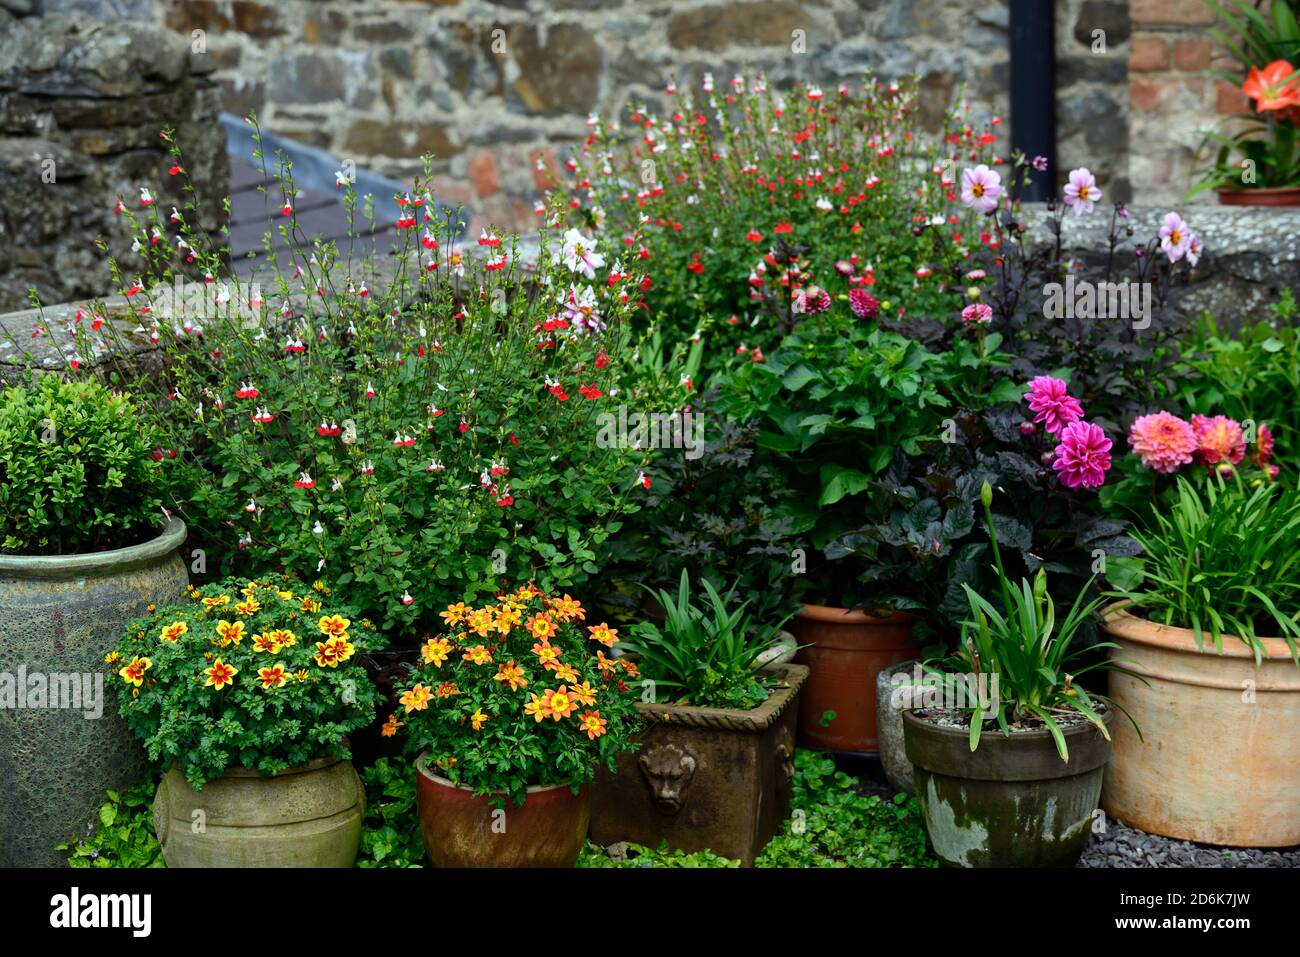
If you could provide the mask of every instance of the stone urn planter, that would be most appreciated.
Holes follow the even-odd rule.
[[[1111,745],[1090,722],[1076,723],[1063,731],[1070,759],[1063,762],[1047,729],[1002,734],[995,728],[985,730],[974,753],[969,748],[969,730],[939,726],[923,712],[903,713],[907,755],[914,766],[916,792],[933,849],[943,865],[958,867],[1072,867],[1089,839]],[[1113,728],[1112,711],[1102,718]]]
[[[903,714],[911,696],[904,692],[897,695],[899,706],[895,706],[896,693],[904,679],[910,680],[921,663],[918,658],[884,668],[878,675],[876,688],[878,745],[881,764],[887,779],[896,791],[915,794],[912,764],[907,757],[904,736]]]
[[[774,692],[755,709],[741,710],[638,703],[637,708],[650,725],[639,737],[639,751],[620,755],[617,775],[601,769],[595,783],[591,824],[592,840],[604,846],[626,840],[656,848],[665,841],[669,847],[689,853],[707,849],[750,866],[789,814],[794,766],[796,703],[809,671],[799,664],[781,664],[763,669],[780,677]]]
[[[1249,847],[1276,847],[1300,845],[1300,673],[1283,638],[1265,638],[1266,655],[1257,669],[1251,649],[1236,637],[1223,635],[1223,655],[1218,654],[1208,634],[1202,652],[1190,630],[1160,625],[1135,616],[1116,604],[1104,612],[1103,626],[1118,647],[1111,655],[1149,684],[1115,671],[1110,674],[1110,698],[1130,713],[1142,732],[1141,740],[1126,721],[1118,723],[1102,803],[1109,816],[1148,832],[1212,844]]]
[[[154,824],[168,868],[282,867],[353,867],[358,852],[365,804],[364,789],[351,761],[320,759],[270,777],[248,769],[231,769],[196,792],[177,769],[170,770],[160,782],[153,808]]]
[[[902,613],[880,618],[853,610],[808,604],[788,625],[801,646],[795,661],[811,669],[799,703],[798,741],[813,748],[845,752],[870,753],[879,750],[876,718],[876,683],[879,673],[887,667],[915,657],[918,650],[912,638],[913,617]],[[823,726],[823,715],[832,710],[835,718]]]
[[[425,754],[417,760],[417,809],[424,845],[434,867],[534,867],[571,868],[575,864],[586,839],[591,812],[591,786],[583,786],[577,795],[566,785],[528,787],[522,807],[508,802],[498,810],[486,796],[475,796],[472,789],[456,785],[428,769]]]
[[[148,766],[143,749],[118,716],[116,696],[120,682],[111,681],[103,658],[116,645],[130,620],[144,614],[148,604],[168,604],[181,596],[187,583],[187,568],[178,551],[186,536],[185,524],[173,518],[157,537],[141,545],[102,552],[56,556],[0,556],[0,776],[6,795],[0,802],[0,867],[64,865],[65,859],[53,846],[83,832],[109,789],[122,789],[144,778]],[[7,701],[6,683],[15,699]]]

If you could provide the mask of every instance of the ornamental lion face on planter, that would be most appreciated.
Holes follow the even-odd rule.
[[[659,811],[666,815],[675,815],[682,809],[685,792],[692,781],[697,764],[695,757],[673,744],[661,744],[650,749],[640,755],[638,762]]]

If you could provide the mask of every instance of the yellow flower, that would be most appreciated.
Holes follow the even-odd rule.
[[[421,683],[417,683],[413,688],[402,693],[398,701],[404,706],[407,713],[426,710],[432,695],[429,688]]]
[[[226,648],[232,645],[238,646],[244,634],[245,627],[242,622],[231,622],[221,619],[217,624],[217,633],[220,639],[218,643],[221,648]]]
[[[241,615],[250,615],[261,609],[260,605],[254,598],[249,598],[245,601],[237,603],[234,607],[237,613]]]
[[[306,682],[310,677],[310,672],[304,668],[294,673],[294,678],[300,682]]]
[[[585,611],[580,604],[581,603],[566,593],[562,598],[553,599],[550,604],[550,608],[561,621],[581,621],[585,619]]]
[[[253,635],[253,651],[274,654],[281,650],[281,645],[276,641],[274,632],[269,632]]]
[[[547,641],[557,633],[557,628],[554,622],[546,615],[539,614],[534,616],[528,623],[528,629],[532,636],[543,641]]]
[[[208,676],[204,686],[210,686],[219,691],[226,686],[233,684],[234,676],[239,673],[237,668],[223,662],[218,656],[210,668],[204,669],[203,673]]]
[[[398,729],[404,726],[404,722],[398,721],[396,713],[391,713],[381,729],[381,735],[385,737],[391,737],[396,735]]]
[[[127,683],[138,687],[142,684],[145,672],[151,668],[152,664],[148,657],[134,657],[131,662],[119,670],[119,674]]]
[[[491,608],[485,607],[471,612],[467,624],[468,628],[474,633],[482,637],[490,637],[495,626],[495,621]]]
[[[156,609],[157,605],[153,603],[149,603],[146,607],[147,613],[153,613]]]
[[[175,642],[189,631],[188,624],[183,621],[177,621],[168,625],[163,628],[160,636],[160,640],[168,642]]]
[[[444,638],[439,637],[425,642],[421,649],[424,663],[440,667],[453,649],[453,645]]]
[[[460,623],[468,617],[470,610],[462,601],[449,606],[445,611],[439,613],[444,619],[446,625],[450,627]]]
[[[318,625],[321,633],[335,637],[346,636],[347,630],[350,625],[350,621],[338,615],[324,616],[319,620]]]
[[[277,597],[283,601],[291,601],[295,599],[295,595],[292,591],[284,590],[277,590],[276,593]]]
[[[288,676],[285,670],[280,664],[277,663],[271,666],[262,668],[258,670],[258,675],[264,689],[269,689],[273,687],[281,687],[287,682]]]
[[[121,654],[116,651],[111,651],[104,657],[104,662],[109,665],[113,665],[121,659]]]
[[[297,642],[297,638],[292,631],[285,629],[276,629],[268,634],[282,650],[294,646]]]
[[[546,717],[550,716],[549,702],[549,692],[544,692],[545,697],[540,697],[534,693],[530,693],[530,701],[524,706],[524,714],[533,716],[537,723],[542,722]]]
[[[483,725],[487,722],[488,718],[482,711],[481,708],[477,708],[470,717],[471,723],[473,730],[478,731],[482,729]]]
[[[506,683],[512,692],[528,685],[528,681],[524,678],[523,671],[517,664],[516,660],[511,660],[507,663],[500,665],[498,673],[494,676],[494,680]]]
[[[229,603],[230,599],[228,595],[223,594],[215,597],[203,597],[202,602],[206,609],[211,609],[224,606]]]
[[[593,740],[606,733],[606,720],[600,716],[599,710],[592,712],[584,712],[578,716],[579,727],[587,733],[589,739]]]
[[[531,650],[537,657],[544,668],[551,671],[560,665],[559,656],[559,650],[544,640],[534,644]]]
[[[547,692],[547,707],[551,717],[556,721],[568,716],[576,710],[577,703],[564,684],[557,689]]]
[[[309,596],[302,599],[301,606],[301,610],[305,613],[314,614],[319,612],[321,606],[319,600]]]
[[[578,676],[576,670],[568,664],[559,663],[552,669],[556,679],[568,683],[576,680]]]
[[[589,626],[588,629],[591,639],[596,641],[611,649],[616,642],[618,633],[617,629],[611,629],[606,622],[595,626]]]
[[[522,623],[522,615],[517,608],[507,604],[502,604],[498,610],[495,623],[495,630],[502,635],[508,635],[512,628]]]
[[[570,690],[570,694],[579,704],[590,707],[596,701],[596,689],[592,688],[589,682],[585,681],[580,684],[574,684]]]
[[[354,647],[346,637],[340,637],[331,639],[325,642],[317,642],[314,657],[317,664],[322,667],[336,668],[340,664],[348,660],[354,654]]]

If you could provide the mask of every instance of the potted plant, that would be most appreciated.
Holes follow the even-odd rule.
[[[0,658],[0,709],[0,774],[10,793],[0,805],[0,867],[60,864],[54,845],[83,826],[108,789],[125,788],[143,773],[144,755],[116,718],[113,689],[101,680],[102,660],[126,624],[152,604],[167,603],[181,596],[188,577],[179,550],[186,527],[163,513],[164,468],[151,431],[129,399],[92,382],[70,382],[45,374],[30,385],[14,385],[0,394]],[[41,761],[29,760],[34,742],[40,742]]]
[[[665,614],[663,622],[639,622],[623,646],[640,668],[642,695],[636,707],[649,726],[638,738],[640,752],[621,756],[616,774],[600,776],[594,798],[591,827],[592,839],[603,846],[626,840],[653,847],[662,844],[690,853],[706,849],[749,866],[788,816],[792,785],[796,703],[809,669],[787,662],[793,639],[780,630],[784,621],[757,623],[750,616],[748,599],[731,608],[731,592],[724,598],[706,578],[702,583],[708,599],[702,608],[693,602],[688,571],[682,571],[676,597],[663,590],[656,597]]]
[[[591,807],[590,784],[600,763],[612,769],[619,754],[629,749],[636,716],[627,679],[637,675],[633,662],[605,654],[614,649],[618,633],[606,624],[584,625],[586,610],[571,596],[547,597],[532,586],[524,586],[478,608],[457,602],[441,613],[446,631],[423,642],[420,665],[413,671],[400,699],[404,712],[389,716],[387,734],[404,727],[408,746],[416,756],[418,814],[425,846],[433,866],[573,866],[586,839]]]
[[[1077,680],[1085,673],[1118,666],[1074,644],[1080,627],[1102,600],[1084,602],[1085,588],[1059,624],[1042,569],[1032,581],[1010,582],[1003,568],[991,509],[992,489],[985,483],[981,496],[1000,590],[1001,610],[966,585],[971,617],[963,624],[960,649],[938,663],[923,666],[934,683],[912,691],[925,707],[903,713],[906,754],[913,765],[916,791],[935,853],[946,865],[967,867],[1070,866],[1076,862],[1090,834],[1109,751],[1113,712],[1103,696],[1089,693]]]
[[[1239,88],[1254,104],[1254,112],[1243,118],[1247,127],[1231,137],[1214,131],[1205,133],[1207,141],[1219,144],[1213,165],[1201,171],[1201,178],[1188,197],[1213,188],[1224,205],[1277,206],[1300,206],[1300,152],[1297,135],[1300,118],[1300,73],[1293,64],[1300,63],[1300,25],[1294,0],[1266,0],[1263,10],[1238,0],[1232,13],[1212,0],[1204,0],[1231,31],[1231,35],[1219,30],[1209,31],[1246,72],[1245,79],[1217,69],[1212,71],[1222,80]]]
[[[105,659],[120,690],[122,715],[164,773],[154,801],[154,822],[168,867],[351,867],[358,852],[365,792],[349,759],[348,735],[371,721],[378,698],[357,658],[381,642],[369,620],[357,621],[351,607],[335,600],[329,587],[319,582],[309,586],[281,575],[230,580],[190,590],[188,603],[166,607],[131,623],[116,650]]]
[[[1256,478],[1254,486],[1215,474],[1201,490],[1180,475],[1172,505],[1156,513],[1152,527],[1136,535],[1143,547],[1138,580],[1126,590],[1126,601],[1106,609],[1103,625],[1135,676],[1112,675],[1111,695],[1144,729],[1141,739],[1119,728],[1102,803],[1109,815],[1151,833],[1221,845],[1270,847],[1300,845],[1300,819],[1294,804],[1300,789],[1300,584],[1300,489]]]

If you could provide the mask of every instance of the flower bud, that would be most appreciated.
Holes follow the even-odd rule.
[[[991,506],[993,495],[992,489],[987,479],[982,486],[980,495],[982,504],[987,508],[987,507]]]

